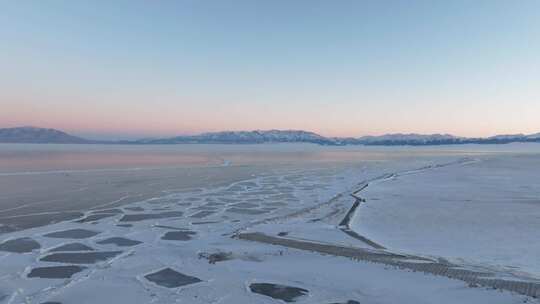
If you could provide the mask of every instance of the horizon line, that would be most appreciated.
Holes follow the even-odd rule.
[[[393,132],[377,134],[372,134],[352,136],[329,136],[313,131],[305,129],[291,128],[277,129],[279,128],[261,129],[241,129],[237,130],[229,129],[225,129],[218,131],[206,131],[188,134],[178,133],[174,135],[137,136],[135,135],[131,136],[131,139],[124,138],[110,139],[97,139],[87,136],[93,132],[80,132],[51,127],[43,127],[32,125],[22,125],[24,126],[0,127],[0,130],[5,129],[17,129],[28,128],[54,130],[58,131],[87,140],[104,141],[128,141],[148,139],[168,139],[178,137],[185,137],[198,136],[206,134],[224,133],[228,132],[233,133],[237,133],[244,132],[248,133],[253,132],[268,132],[272,131],[287,132],[304,132],[311,133],[315,135],[330,139],[346,139],[350,138],[355,139],[360,139],[366,137],[378,137],[396,135],[409,136],[413,135],[420,136],[451,136],[457,139],[484,139],[502,136],[528,136],[540,134],[540,132],[526,133],[496,133],[486,136],[463,136],[445,132],[424,133],[410,132]],[[116,136],[112,133],[109,133],[108,136]]]

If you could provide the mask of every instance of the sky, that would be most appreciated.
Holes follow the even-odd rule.
[[[209,1],[200,0],[150,1],[125,0],[30,1],[0,0],[0,127],[29,126],[50,127],[93,138],[130,138],[192,134],[209,131],[267,129],[305,129],[329,136],[357,136],[390,133],[447,133],[466,136],[540,132],[540,0],[386,1],[247,0]]]

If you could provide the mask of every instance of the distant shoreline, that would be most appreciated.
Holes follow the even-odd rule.
[[[20,144],[43,145],[112,145],[135,146],[164,146],[187,145],[237,145],[241,146],[246,145],[282,144],[311,144],[323,146],[332,146],[336,147],[343,146],[358,146],[375,147],[373,146],[385,147],[412,146],[410,147],[427,146],[449,146],[472,145],[484,145],[488,146],[497,145],[506,145],[516,143],[540,143],[540,139],[538,140],[516,141],[503,141],[499,142],[495,141],[473,141],[451,142],[416,143],[397,142],[387,143],[367,143],[325,144],[314,142],[278,142],[280,141],[272,142],[271,141],[265,142],[188,142],[153,142],[149,143],[133,141],[134,142],[118,141],[92,141],[90,140],[86,142],[34,142],[12,141],[0,141],[0,144]]]
[[[0,143],[39,144],[93,144],[116,145],[166,145],[189,144],[229,144],[233,145],[275,143],[308,143],[326,146],[425,146],[458,145],[469,144],[484,144],[488,145],[516,143],[540,143],[540,133],[528,135],[521,134],[509,135],[499,135],[483,138],[475,138],[459,137],[447,134],[390,134],[379,136],[365,136],[357,138],[349,137],[326,137],[312,132],[300,130],[230,131],[207,133],[196,135],[130,140],[92,140],[74,136],[59,130],[33,127],[0,128]]]

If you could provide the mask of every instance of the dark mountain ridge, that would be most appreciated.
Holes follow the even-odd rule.
[[[0,142],[7,143],[75,143],[79,144],[86,143],[91,143],[91,141],[78,137],[70,135],[64,132],[54,129],[31,127],[25,126],[27,127],[6,128],[0,129]]]
[[[521,134],[509,135],[500,135],[484,138],[474,138],[458,137],[447,134],[433,134],[429,135],[415,134],[390,134],[379,136],[367,136],[356,138],[325,137],[315,133],[301,130],[276,130],[234,131],[212,132],[195,135],[180,136],[165,138],[155,138],[135,140],[109,141],[100,141],[90,140],[68,134],[59,130],[33,127],[20,127],[18,128],[8,128],[0,129],[0,143],[49,143],[82,144],[98,143],[107,144],[136,144],[140,145],[155,144],[249,144],[272,143],[312,143],[322,145],[379,145],[383,146],[404,145],[418,146],[423,145],[485,144],[504,144],[516,142],[540,142],[540,133],[528,135]]]

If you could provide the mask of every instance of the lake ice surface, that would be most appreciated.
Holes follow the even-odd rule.
[[[494,155],[463,166],[452,166],[440,169],[405,175],[381,182],[371,184],[362,194],[368,201],[360,206],[353,221],[354,229],[365,236],[376,240],[388,248],[410,253],[439,256],[461,263],[466,263],[504,269],[519,275],[527,275],[540,279],[540,242],[538,236],[540,223],[540,156],[528,155]]]
[[[22,171],[12,165],[0,169],[4,173],[0,179],[14,185],[27,184],[14,190],[4,184],[5,194],[0,202],[0,222],[6,227],[0,241],[19,248],[15,240],[28,237],[40,245],[25,246],[24,252],[0,251],[0,303],[221,303],[280,303],[275,298],[251,291],[249,286],[287,286],[301,289],[304,295],[292,299],[300,303],[509,303],[533,302],[537,300],[514,294],[481,288],[469,288],[465,282],[391,268],[381,265],[230,238],[237,231],[257,231],[289,238],[365,248],[370,246],[341,232],[337,226],[354,200],[347,195],[365,181],[390,173],[404,172],[395,178],[371,184],[361,195],[367,199],[353,216],[353,229],[393,250],[446,258],[467,264],[480,265],[523,278],[534,277],[539,250],[534,231],[540,224],[537,200],[540,192],[535,182],[540,156],[540,145],[375,148],[371,147],[321,147],[310,145],[217,146],[157,147],[144,147],[147,153],[167,153],[166,159],[133,168],[139,156],[132,156],[128,164],[112,164],[80,163],[79,147],[13,147],[0,151],[0,158],[8,154],[24,163],[17,151],[28,149],[29,158],[69,151],[68,162],[57,160],[51,165],[41,159],[37,164],[22,164]],[[69,201],[51,197],[51,203],[39,198],[47,193],[39,184],[49,182],[58,190],[63,185],[72,191],[62,192],[71,201],[80,197],[84,202],[65,208]],[[36,215],[35,208],[74,213],[54,218],[58,223],[28,220],[27,215]],[[200,163],[174,163],[175,154],[203,155],[212,161]],[[131,153],[131,147],[94,147],[98,153]],[[100,231],[85,238],[70,239],[70,231]],[[145,194],[110,204],[119,196],[132,191]],[[432,165],[451,163],[464,159],[471,161],[438,168]],[[124,246],[117,240],[135,240],[136,246]],[[204,256],[227,256],[212,263]],[[79,221],[95,214],[109,215]],[[17,225],[20,218],[25,224],[22,231]],[[210,210],[201,218],[191,216]],[[107,195],[95,195],[102,189]]]

